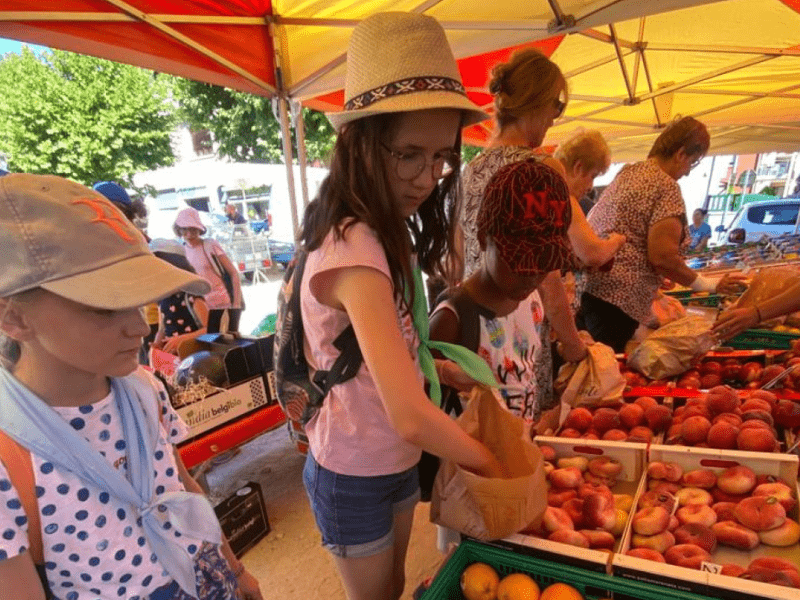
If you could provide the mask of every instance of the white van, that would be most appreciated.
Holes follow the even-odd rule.
[[[800,209],[800,198],[784,198],[775,200],[757,201],[743,205],[736,214],[726,230],[726,239],[730,243],[758,242],[763,236],[776,237],[782,235],[795,233],[797,220]]]

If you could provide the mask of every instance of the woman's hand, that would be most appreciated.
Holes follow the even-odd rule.
[[[177,355],[178,349],[180,345],[184,340],[183,336],[178,335],[165,339],[162,347],[163,351],[173,354]]]
[[[256,578],[245,569],[237,580],[239,588],[238,591],[239,600],[263,600],[258,581]]]
[[[731,338],[745,330],[754,327],[760,321],[758,312],[755,306],[745,308],[731,309],[721,314],[715,323],[712,328],[712,333],[718,336],[723,340]]]
[[[746,289],[747,285],[746,283],[748,278],[744,275],[739,273],[729,273],[722,277],[718,282],[715,290],[717,294],[729,295],[738,294],[742,292]]]

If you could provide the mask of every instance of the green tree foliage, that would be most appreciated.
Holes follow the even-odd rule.
[[[60,175],[87,184],[100,180],[117,180],[129,185],[134,173],[175,163],[169,136],[175,124],[174,109],[169,92],[170,79],[138,68],[78,54],[54,50],[37,55],[25,47],[21,54],[6,54],[0,61],[0,151],[7,156],[9,170],[13,171]]]
[[[274,163],[283,162],[283,152],[279,125],[273,114],[270,99],[210,84],[184,79],[176,79],[174,88],[181,116],[193,130],[205,129],[210,131],[218,148],[218,154],[238,161]],[[335,132],[323,113],[303,108],[306,149],[308,161],[327,161],[335,139]],[[292,131],[294,149],[296,146]]]

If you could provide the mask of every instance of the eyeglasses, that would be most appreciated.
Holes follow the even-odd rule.
[[[559,98],[554,98],[554,105],[556,109],[557,113],[555,116],[556,119],[561,117],[564,113],[567,103]]]
[[[690,168],[693,169],[698,165],[699,165],[703,158],[704,158],[701,154],[701,156],[697,158],[691,163]]]
[[[395,161],[395,172],[398,178],[404,181],[409,181],[418,177],[424,170],[428,164],[426,154],[418,151],[404,152],[393,150],[381,141],[381,146],[390,154]],[[435,153],[431,167],[432,179],[441,180],[459,169],[460,157],[455,151],[443,151]]]

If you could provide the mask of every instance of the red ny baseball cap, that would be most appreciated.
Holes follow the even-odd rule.
[[[559,270],[565,271],[575,269],[578,263],[567,236],[567,232],[571,221],[571,205],[567,185],[561,175],[553,169],[534,158],[504,166],[496,172],[485,189],[477,220],[478,235],[491,236],[503,259],[514,272],[522,276]]]

